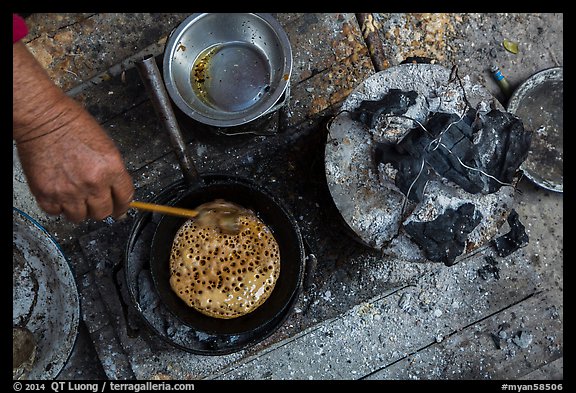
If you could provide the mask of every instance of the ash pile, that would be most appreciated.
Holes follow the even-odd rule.
[[[522,224],[513,209],[515,186],[521,175],[520,166],[527,157],[531,141],[531,133],[525,129],[520,119],[507,111],[481,86],[472,84],[469,77],[460,78],[456,68],[449,70],[439,65],[423,64],[404,64],[381,72],[370,77],[352,94],[329,126],[330,132],[326,147],[326,174],[332,196],[344,219],[359,238],[368,245],[382,250],[383,254],[412,261],[433,261],[451,265],[483,245],[494,244],[499,255],[504,256],[527,244],[528,240]],[[495,239],[497,232],[507,219],[511,231]]]

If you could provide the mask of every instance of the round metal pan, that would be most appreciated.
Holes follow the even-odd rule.
[[[175,104],[189,117],[204,124],[225,128],[249,123],[275,110],[288,88],[292,67],[292,53],[288,37],[276,19],[271,14],[243,13],[197,13],[189,16],[169,35],[163,60],[164,78],[167,90]]]
[[[33,380],[55,379],[59,374],[67,362],[75,344],[80,317],[80,306],[77,287],[69,264],[60,247],[53,237],[35,220],[19,209],[13,207],[13,326],[28,329],[36,340],[36,354],[30,369],[19,378]]]
[[[224,178],[187,192],[173,204],[178,207],[193,208],[203,203],[219,199],[224,199],[242,206],[254,212],[271,230],[280,247],[280,275],[270,296],[262,305],[247,315],[226,320],[207,316],[191,308],[175,294],[170,285],[169,259],[172,243],[178,230],[187,219],[173,216],[163,216],[160,220],[151,245],[151,268],[152,276],[161,300],[181,321],[197,330],[214,334],[246,334],[265,325],[284,311],[298,290],[302,280],[304,255],[301,237],[294,220],[278,202],[255,186],[235,178]]]
[[[555,67],[540,71],[529,78],[515,90],[508,103],[507,110],[521,118],[526,128],[533,131],[531,147],[527,159],[522,163],[521,168],[525,176],[536,184],[546,189],[557,192],[563,192],[563,67]]]
[[[301,291],[305,267],[304,247],[300,232],[293,217],[278,201],[261,188],[244,179],[222,175],[203,175],[201,183],[191,186],[182,179],[161,191],[151,202],[184,207],[194,206],[214,198],[225,198],[253,210],[271,229],[280,246],[281,260],[280,276],[270,297],[257,309],[243,317],[226,320],[206,316],[187,306],[171,289],[169,283],[169,260],[170,248],[176,232],[183,219],[151,213],[139,213],[132,229],[125,255],[125,278],[131,301],[140,316],[154,333],[164,341],[188,352],[205,355],[223,355],[247,348],[265,339],[277,330],[289,315]]]

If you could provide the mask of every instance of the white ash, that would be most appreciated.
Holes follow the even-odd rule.
[[[530,332],[524,331],[523,330],[519,332],[512,338],[512,342],[521,348],[528,348],[532,342],[533,338],[533,336]]]
[[[474,250],[479,245],[484,244],[494,236],[505,221],[513,202],[513,195],[514,191],[512,187],[502,187],[499,191],[489,194],[471,194],[458,187],[454,186],[448,181],[444,179],[440,179],[437,181],[430,181],[427,186],[425,191],[423,200],[419,203],[412,213],[404,222],[404,225],[412,221],[421,222],[433,221],[447,209],[456,209],[464,203],[473,203],[477,213],[482,214],[482,219],[478,225],[468,236],[468,243],[474,246]]]
[[[395,180],[398,170],[390,163],[383,163],[379,163],[377,168],[380,182],[383,183],[384,187],[392,189],[400,193],[402,191],[395,185]]]
[[[400,234],[389,242],[383,252],[387,256],[391,258],[398,258],[405,263],[411,262],[412,263],[416,263],[426,261],[426,257],[422,249],[415,243],[407,235],[400,231]]]

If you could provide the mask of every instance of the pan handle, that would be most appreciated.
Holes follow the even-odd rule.
[[[175,153],[184,176],[185,181],[190,185],[196,184],[202,181],[194,164],[187,151],[186,144],[182,135],[160,72],[155,59],[153,55],[149,55],[135,62],[136,66],[147,90],[157,114],[169,134],[170,140]]]

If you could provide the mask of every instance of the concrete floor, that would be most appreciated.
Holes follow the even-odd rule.
[[[191,136],[189,123],[182,124],[195,161],[202,172],[216,170],[258,179],[277,195],[281,195],[298,222],[308,251],[316,261],[293,311],[275,333],[252,347],[224,356],[195,355],[163,343],[136,317],[122,313],[122,297],[114,283],[113,270],[123,263],[124,250],[134,215],[118,223],[88,222],[76,225],[40,212],[29,192],[14,150],[13,204],[34,217],[54,235],[72,263],[82,303],[82,320],[76,346],[59,379],[330,379],[563,380],[563,195],[540,188],[526,179],[520,180],[514,206],[530,238],[529,245],[498,261],[499,277],[482,277],[478,274],[491,250],[486,246],[453,266],[383,258],[380,252],[366,248],[347,233],[326,188],[322,158],[326,122],[356,86],[378,70],[396,65],[410,56],[429,57],[448,67],[457,63],[459,73],[484,86],[505,105],[506,100],[488,73],[491,64],[498,64],[515,88],[537,71],[563,65],[563,14],[398,14],[376,13],[369,15],[347,14],[275,14],[291,41],[294,64],[287,115],[283,120],[284,131],[275,135],[224,137],[197,128]],[[58,85],[82,102],[114,137],[135,180],[138,199],[148,199],[181,177],[163,129],[156,119],[132,61],[146,52],[160,57],[167,36],[188,14],[32,14],[26,19],[30,26],[27,44]],[[515,54],[506,51],[501,44],[504,39],[517,40],[520,50]],[[126,333],[133,326],[139,333],[135,338]]]

